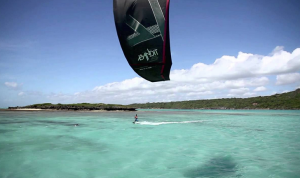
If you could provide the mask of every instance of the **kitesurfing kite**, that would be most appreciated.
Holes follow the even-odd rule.
[[[154,82],[170,80],[169,76],[172,63],[170,50],[169,29],[169,0],[114,0],[114,14],[116,27],[120,43],[126,58],[129,64],[136,73],[148,81]]]

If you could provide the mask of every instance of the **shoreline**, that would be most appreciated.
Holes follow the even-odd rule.
[[[145,109],[143,108],[139,108],[139,110],[132,111],[130,110],[87,110],[76,110],[58,109],[43,109],[25,108],[22,108],[18,109],[0,109],[0,111],[20,112],[22,111],[31,112],[70,112],[92,112],[96,113],[113,112],[135,112],[146,110],[161,110],[161,111],[165,110],[169,110],[171,109],[167,109],[149,108]],[[291,110],[289,111],[296,110],[300,110],[300,109],[271,109],[267,108],[263,109],[226,109],[205,109],[201,108],[203,109],[173,109],[176,110],[202,110],[221,111],[227,111],[234,110],[232,111],[245,110],[250,110],[254,111],[265,110],[271,110],[275,111],[280,110]]]
[[[205,108],[193,109],[195,108],[190,109],[186,109],[170,108],[137,108],[139,109],[143,109],[148,110],[146,109],[153,110],[221,110],[219,111],[223,110],[221,111],[237,110],[300,110],[300,109],[277,109],[263,108],[259,108],[251,109],[247,108],[235,109],[229,108],[231,109],[221,109],[215,108],[213,109],[209,108]]]
[[[53,109],[37,109],[27,108],[24,108],[20,109],[0,109],[0,111],[8,111],[15,112],[24,111],[28,111],[32,112],[36,111],[45,112],[43,111],[56,112],[96,112],[94,113],[101,112],[133,112],[135,111],[125,110],[69,110],[59,109],[61,110]],[[137,112],[136,110],[135,112]]]

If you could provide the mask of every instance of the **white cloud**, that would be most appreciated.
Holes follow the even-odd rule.
[[[237,96],[234,94],[227,94],[226,96],[230,98]]]
[[[275,91],[273,91],[273,93],[272,91],[270,95],[274,95],[279,93]]]
[[[48,95],[48,99],[52,100],[52,102],[63,102],[61,101],[72,103],[76,102],[107,103],[117,103],[128,104],[133,103],[156,102],[179,101],[184,100],[207,99],[215,98],[215,96],[224,97],[229,93],[233,93],[239,97],[248,97],[253,95],[247,87],[256,87],[267,84],[270,80],[266,77],[256,77],[256,78],[229,80],[223,80],[203,83],[203,81],[187,82],[170,81],[166,82],[152,83],[140,78],[129,79],[121,82],[116,82],[96,87],[93,90],[84,92],[78,92],[73,95],[59,94],[54,94]]]
[[[285,90],[280,93],[287,93],[291,91],[289,90]]]
[[[244,98],[253,97],[257,96],[257,94],[253,92],[247,92],[250,90],[244,89],[238,89],[240,90],[230,91],[232,92],[226,95],[226,96],[230,98]]]
[[[5,82],[4,84],[8,87],[16,88],[18,85],[16,82]]]
[[[237,56],[223,56],[211,64],[207,64],[199,63],[194,65],[189,69],[173,70],[170,75],[171,81],[152,83],[138,77],[125,80],[121,82],[115,82],[96,87],[90,91],[80,92],[70,95],[61,93],[48,95],[47,98],[53,102],[68,103],[84,102],[99,103],[115,103],[128,104],[133,103],[156,102],[176,101],[185,100],[206,99],[218,97],[249,97],[256,96],[256,92],[262,91],[266,90],[265,85],[269,83],[268,75],[281,75],[288,73],[296,72],[300,70],[300,48],[295,49],[292,53],[283,50],[283,47],[276,47],[270,55],[266,56],[240,52]],[[256,87],[252,93],[249,87]]]
[[[279,75],[276,77],[277,81],[276,80],[276,85],[283,85],[295,83],[299,83],[300,81],[300,73],[288,73],[290,74],[285,74]]]
[[[243,96],[248,97],[252,97],[257,96],[257,94],[253,92],[247,92],[243,94]]]
[[[275,55],[273,54],[279,53],[284,50],[284,47],[282,46],[279,46],[275,47],[275,48],[271,53],[270,55]]]
[[[254,87],[268,84],[269,83],[269,79],[266,77],[260,77],[258,78],[243,79],[229,80],[225,81],[226,86],[229,87],[236,88],[240,88],[246,86],[250,86]]]
[[[260,87],[255,88],[253,91],[257,92],[266,91],[266,88],[264,86],[260,86]]]
[[[291,53],[284,51],[282,47],[278,47],[268,56],[263,56],[254,54],[239,52],[238,57],[232,56],[223,56],[218,59],[216,59],[214,63],[209,65],[201,63],[196,64],[192,66],[190,70],[176,70],[172,71],[171,76],[172,80],[184,82],[197,80],[198,81],[206,82],[219,80],[243,78],[276,74],[288,73],[292,72],[296,72],[300,70],[300,48],[296,49]]]
[[[241,88],[237,89],[230,89],[229,93],[230,92],[232,94],[244,94],[250,91],[249,88]]]
[[[9,88],[15,89],[16,90],[21,88],[23,84],[19,84],[15,82],[5,82],[4,85]]]
[[[41,92],[37,91],[27,91],[23,92],[25,91],[20,91],[18,94],[18,96],[26,96],[26,98],[44,98],[46,95]]]

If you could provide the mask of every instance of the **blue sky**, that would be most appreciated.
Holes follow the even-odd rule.
[[[300,86],[300,25],[299,21],[300,13],[300,1],[296,0],[214,0],[171,0],[170,6],[170,30],[172,58],[173,62],[170,82],[151,83],[139,78],[129,66],[124,56],[117,37],[114,21],[112,0],[54,0],[50,1],[40,0],[0,0],[0,107],[4,107],[48,102],[55,103],[74,103],[81,102],[129,104],[139,102],[151,102],[230,97],[248,97],[262,95],[269,95],[294,90]]]

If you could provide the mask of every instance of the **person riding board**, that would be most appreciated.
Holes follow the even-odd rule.
[[[135,120],[134,122],[138,122],[138,117],[136,113]]]

